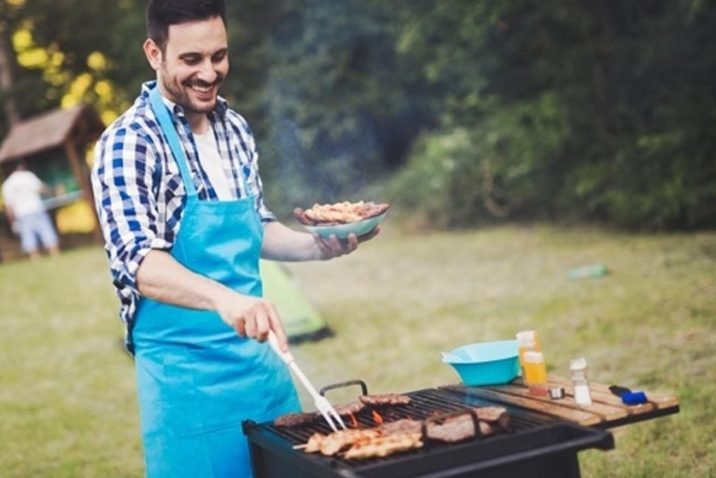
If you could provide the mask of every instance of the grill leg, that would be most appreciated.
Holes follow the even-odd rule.
[[[313,474],[298,467],[290,460],[285,459],[283,456],[272,453],[255,444],[250,442],[250,452],[252,463],[253,478],[319,478],[325,476],[337,476],[329,469],[318,474]]]
[[[249,448],[252,466],[252,470],[254,478],[262,478],[266,476],[265,467],[263,461],[263,455],[257,445],[253,443],[249,442]]]
[[[496,468],[463,475],[445,475],[456,478],[511,478],[519,476],[527,476],[557,478],[581,478],[577,452],[554,454],[535,458],[517,463],[504,465]]]

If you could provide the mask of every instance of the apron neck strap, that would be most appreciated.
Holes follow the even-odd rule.
[[[186,155],[175,126],[167,108],[162,99],[158,84],[154,88],[150,90],[149,97],[152,109],[157,118],[162,133],[169,145],[175,160],[180,170],[181,176],[188,196],[196,196],[197,192],[192,179]]]

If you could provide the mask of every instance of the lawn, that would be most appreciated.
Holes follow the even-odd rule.
[[[520,329],[533,328],[540,333],[550,372],[566,375],[569,358],[582,355],[588,358],[592,380],[678,395],[682,410],[676,415],[615,429],[616,448],[610,452],[592,451],[580,453],[583,477],[633,477],[716,476],[716,428],[713,417],[716,400],[716,233],[661,235],[628,235],[588,229],[563,229],[545,226],[500,228],[452,233],[405,234],[387,224],[383,235],[353,255],[332,262],[295,264],[288,266],[336,334],[332,338],[295,345],[294,352],[307,374],[319,385],[355,378],[365,379],[371,392],[406,391],[457,382],[455,373],[440,362],[439,352],[468,342],[510,338]],[[3,477],[143,477],[132,362],[120,345],[122,330],[102,249],[87,247],[35,262],[23,261],[0,265],[0,442],[0,468]],[[569,267],[594,263],[605,263],[611,272],[604,278],[569,281],[565,276]],[[334,395],[336,401],[355,399],[348,391]]]

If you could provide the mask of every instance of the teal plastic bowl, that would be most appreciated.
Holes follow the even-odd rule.
[[[366,219],[352,223],[321,226],[312,226],[304,225],[303,227],[308,231],[312,233],[327,238],[334,234],[340,239],[345,239],[352,233],[359,237],[369,233],[384,220],[388,211],[379,215]]]
[[[516,340],[502,340],[465,345],[443,354],[442,361],[452,366],[456,371],[463,383],[470,386],[497,385],[509,383],[519,375],[518,344]]]

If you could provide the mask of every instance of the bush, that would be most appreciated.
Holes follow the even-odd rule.
[[[391,183],[390,190],[395,203],[427,216],[434,225],[441,227],[469,226],[510,219],[547,214],[554,203],[559,179],[559,153],[569,129],[556,95],[544,94],[535,101],[488,112],[485,120],[473,129],[463,128],[429,133],[421,137],[412,151],[409,162]]]

